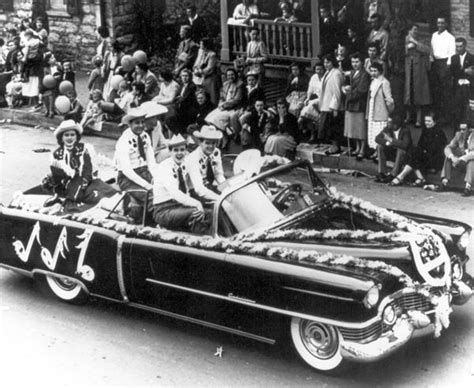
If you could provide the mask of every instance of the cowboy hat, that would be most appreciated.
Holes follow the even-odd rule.
[[[181,145],[186,145],[187,143],[185,138],[180,134],[176,135],[173,135],[168,141],[168,147],[170,150],[174,147]]]
[[[140,106],[139,108],[131,108],[126,115],[122,118],[121,122],[122,124],[129,125],[130,121],[131,121],[138,118],[144,118],[146,115],[145,111],[143,111]]]
[[[193,136],[199,139],[214,140],[220,140],[223,136],[222,132],[218,130],[217,129],[216,127],[209,125],[203,125],[200,131],[195,131],[193,132]]]
[[[141,111],[145,112],[145,118],[149,118],[167,113],[169,109],[162,105],[152,101],[148,101],[143,103],[139,106]]]
[[[83,131],[83,127],[78,123],[71,119],[69,119],[61,122],[61,123],[56,129],[54,132],[55,137],[59,137],[61,135],[65,132],[70,130],[74,130],[76,131],[78,135],[82,135]]]

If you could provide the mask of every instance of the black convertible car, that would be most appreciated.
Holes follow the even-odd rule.
[[[334,370],[343,360],[372,361],[385,356],[399,348],[415,336],[431,334],[437,336],[448,326],[452,305],[464,304],[472,295],[471,277],[464,271],[467,260],[466,247],[471,227],[460,222],[414,214],[386,210],[328,188],[318,177],[307,162],[295,162],[250,173],[237,174],[224,182],[220,198],[212,207],[212,226],[206,236],[168,230],[151,225],[135,225],[121,212],[121,204],[127,193],[115,204],[101,204],[79,213],[69,214],[54,206],[46,209],[43,205],[46,195],[36,188],[17,195],[9,206],[0,206],[0,266],[32,277],[44,279],[53,293],[62,300],[77,303],[93,296],[204,325],[273,344],[289,332],[297,353],[312,367],[319,370]]]

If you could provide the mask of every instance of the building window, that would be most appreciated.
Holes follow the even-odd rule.
[[[13,5],[13,0],[0,0],[0,11],[5,12],[10,12],[14,10]]]
[[[62,14],[72,16],[80,16],[81,8],[81,0],[49,0],[49,12],[53,12],[57,14]]]

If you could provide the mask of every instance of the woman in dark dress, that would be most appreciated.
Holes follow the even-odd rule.
[[[80,211],[85,210],[82,205],[96,205],[101,199],[114,196],[117,192],[114,188],[97,178],[97,170],[94,165],[94,152],[92,146],[79,141],[83,131],[81,126],[72,120],[64,120],[55,131],[55,135],[59,146],[53,153],[50,166],[51,170],[51,175],[48,180],[52,187],[55,194],[52,198],[45,202],[45,206],[49,206],[60,201],[59,197],[65,197],[63,204],[66,211]]]
[[[444,162],[444,149],[447,143],[446,137],[443,131],[436,126],[432,113],[424,117],[425,125],[420,138],[416,146],[413,145],[407,149],[407,162],[401,173],[388,184],[391,186],[398,186],[403,184],[405,178],[412,172],[414,172],[416,179],[412,185],[420,187],[425,185],[426,181],[422,171],[433,170],[440,171]]]

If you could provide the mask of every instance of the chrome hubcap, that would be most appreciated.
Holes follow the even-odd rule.
[[[300,324],[301,339],[307,350],[316,357],[322,359],[329,359],[337,353],[339,345],[339,339],[337,331],[334,327],[310,321],[303,320]]]

